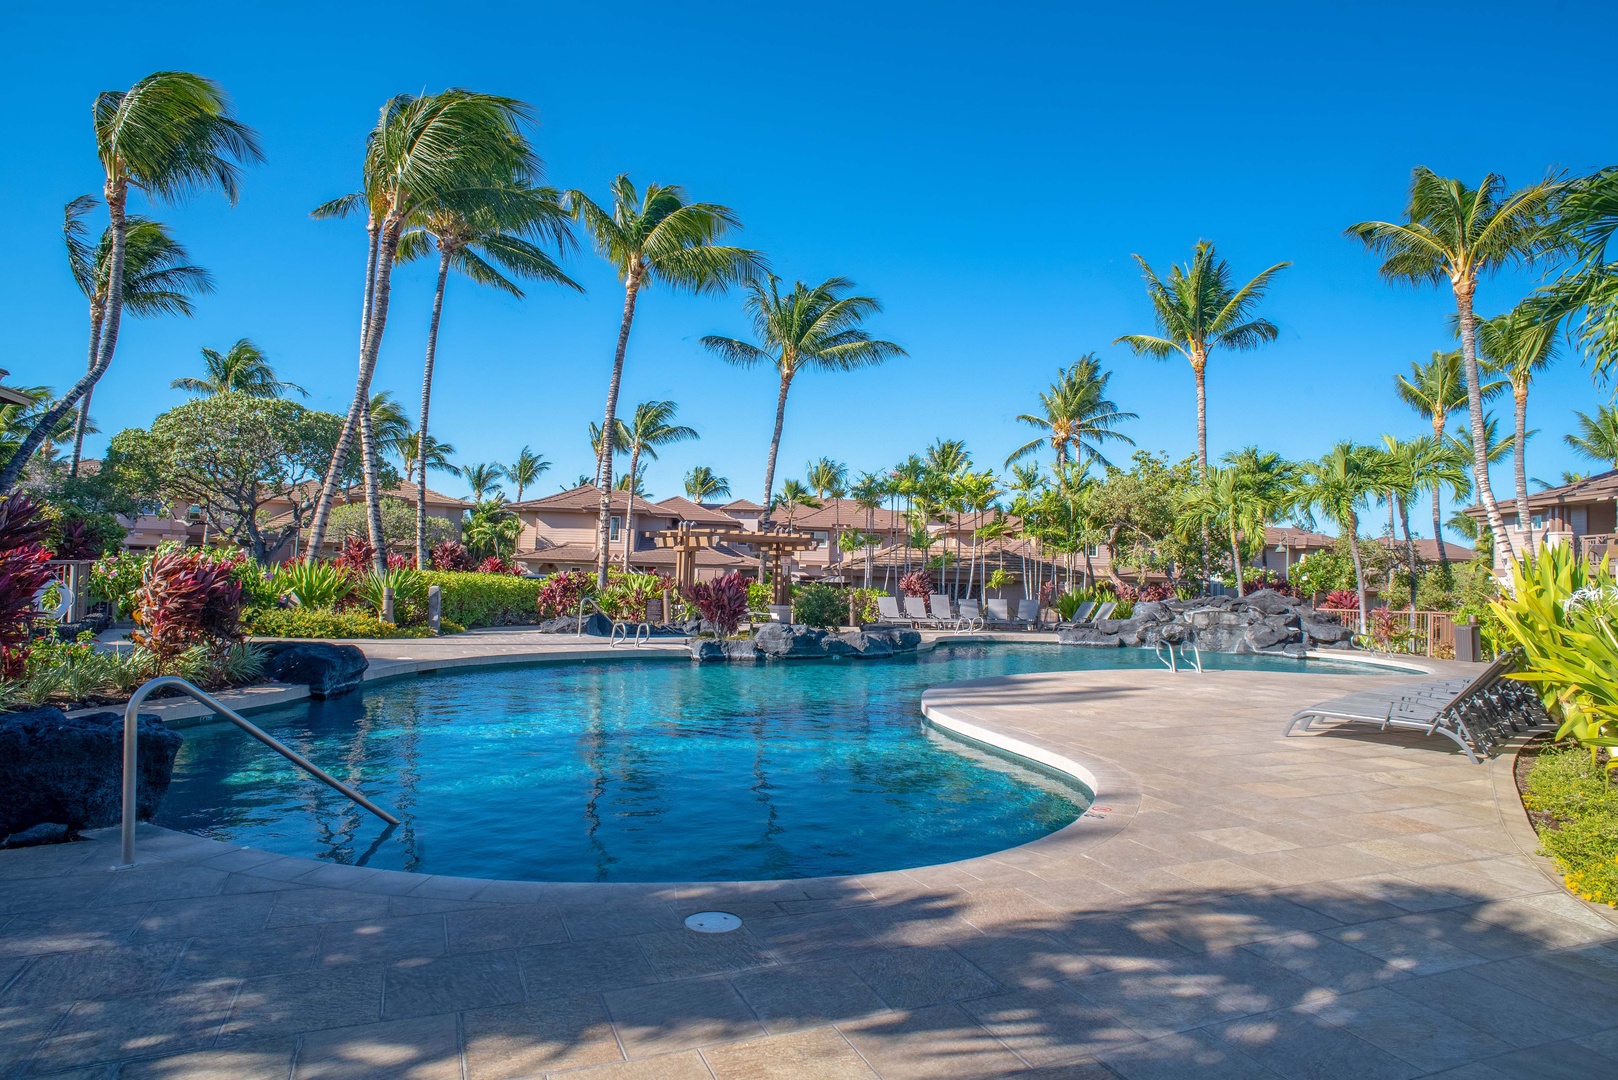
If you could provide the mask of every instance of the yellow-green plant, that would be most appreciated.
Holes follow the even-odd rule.
[[[1491,604],[1512,642],[1524,651],[1525,664],[1511,677],[1537,686],[1548,711],[1562,721],[1556,737],[1571,738],[1591,751],[1593,761],[1602,747],[1609,750],[1608,772],[1618,768],[1612,749],[1618,747],[1618,636],[1612,627],[1618,618],[1618,587],[1607,559],[1593,570],[1565,544],[1543,550],[1532,565],[1514,564],[1512,593]]]

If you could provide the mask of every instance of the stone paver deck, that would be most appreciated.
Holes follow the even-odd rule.
[[[933,689],[925,703],[934,720],[1075,761],[1093,776],[1099,797],[1090,815],[1035,844],[961,863],[845,879],[659,886],[512,883],[411,875],[288,859],[143,826],[139,869],[111,874],[116,839],[0,853],[0,1075],[93,1078],[317,1078],[668,1080],[1027,1077],[1031,1080],[1444,1077],[1478,1079],[1618,1076],[1618,921],[1564,892],[1537,855],[1510,780],[1509,758],[1473,767],[1444,740],[1349,731],[1280,739],[1279,728],[1292,709],[1390,676],[1116,671],[1026,675]],[[742,916],[742,931],[702,936],[681,928],[684,915],[714,907]]]

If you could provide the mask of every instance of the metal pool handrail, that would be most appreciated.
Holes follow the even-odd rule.
[[[1182,643],[1177,647],[1172,643],[1159,640],[1155,647],[1156,657],[1172,672],[1178,672],[1181,659],[1199,674],[1204,670],[1199,647],[1194,637],[1189,641]],[[1187,655],[1187,648],[1191,651],[1191,655]]]
[[[208,707],[313,776],[335,789],[391,825],[399,825],[399,820],[350,787],[339,781],[220,702],[185,679],[175,676],[160,676],[147,681],[132,696],[126,707],[124,717],[121,852],[122,863],[113,869],[128,869],[134,865],[137,779],[138,767],[137,748],[139,707],[153,691],[167,687],[179,690]]]

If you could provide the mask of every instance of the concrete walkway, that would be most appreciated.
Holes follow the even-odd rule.
[[[1475,767],[1440,739],[1341,731],[1281,740],[1280,724],[1294,708],[1389,676],[1106,671],[1028,675],[932,689],[925,700],[932,718],[1073,760],[1092,773],[1100,797],[1085,819],[1025,847],[962,863],[848,879],[693,885],[558,885],[427,877],[288,859],[143,827],[140,869],[110,874],[115,840],[0,853],[0,1075],[94,1078],[578,1078],[582,1080],[730,1080],[1024,1076],[1032,1080],[1292,1078],[1588,1078],[1618,1074],[1618,926],[1611,913],[1568,896],[1538,856],[1511,783],[1509,758]],[[682,928],[688,913],[725,909],[745,920],[736,933],[702,936]]]

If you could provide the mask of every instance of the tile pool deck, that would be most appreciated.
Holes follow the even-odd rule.
[[[1618,1075],[1618,918],[1566,894],[1535,846],[1512,785],[1510,754],[1474,767],[1441,739],[1344,731],[1281,739],[1281,723],[1299,705],[1400,676],[1131,670],[1026,675],[934,688],[924,701],[931,716],[1071,759],[1092,773],[1100,796],[1085,819],[1036,843],[969,862],[853,878],[695,885],[556,885],[421,876],[288,859],[143,826],[139,868],[115,874],[112,830],[89,843],[0,852],[0,1076],[97,1078],[317,1078],[668,1080],[1027,1077],[1031,1080],[1443,1077],[1474,1080]],[[700,935],[682,929],[684,915],[717,907],[745,919],[735,934]],[[384,643],[376,660],[441,665],[451,654]]]

